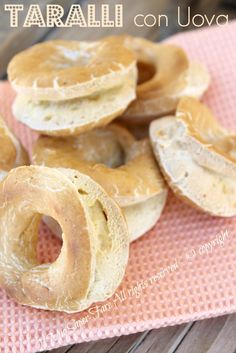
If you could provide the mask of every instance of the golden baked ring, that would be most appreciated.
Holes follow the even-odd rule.
[[[189,61],[184,50],[177,46],[166,44],[157,44],[141,38],[137,38],[129,36],[123,36],[123,41],[129,49],[133,50],[136,55],[139,75],[139,79],[137,89],[137,99],[132,102],[122,117],[124,121],[130,124],[145,123],[157,117],[169,114],[174,112],[180,98],[187,95],[200,98],[206,90],[209,84],[209,75],[205,67],[197,63],[193,63]]]
[[[119,39],[110,39],[109,38],[101,41],[91,42],[64,41],[62,40],[50,41],[38,44],[16,55],[9,64],[8,71],[9,80],[16,91],[21,94],[25,95],[31,99],[48,101],[53,101],[64,100],[83,97],[121,85],[134,68],[135,64],[135,58],[132,52],[125,47]]]
[[[137,72],[135,55],[118,39],[105,39],[98,42],[53,41],[39,44],[17,55],[11,62],[8,69],[9,80],[18,93],[13,105],[13,113],[18,120],[37,132],[55,136],[61,136],[76,135],[99,126],[104,126],[123,113],[136,96],[136,90]]]
[[[208,108],[193,98],[187,97],[181,99],[177,107],[176,116],[165,117],[152,122],[150,128],[150,136],[155,154],[169,185],[177,195],[182,199],[202,210],[213,215],[218,216],[228,217],[236,215],[236,135],[220,126]]]
[[[33,163],[53,167],[73,168],[83,173],[88,175],[100,184],[107,192],[117,202],[124,212],[126,217],[130,233],[131,241],[137,238],[143,234],[153,226],[159,218],[165,204],[167,193],[167,189],[164,183],[158,167],[152,153],[150,144],[148,140],[136,141],[134,138],[126,129],[114,124],[103,128],[97,129],[73,138],[53,138],[42,136],[38,138],[33,150]]]
[[[104,300],[113,294],[123,277],[128,259],[128,232],[126,223],[119,208],[97,183],[79,172],[68,169],[57,169],[35,166],[21,167],[12,170],[0,185],[0,285],[4,287],[7,293],[19,303],[42,309],[72,312],[84,310],[94,302]],[[51,264],[40,264],[37,259],[36,250],[39,222],[43,213],[52,217],[59,223],[63,231],[63,244],[59,257]]]
[[[0,180],[6,175],[8,171],[15,167],[22,165],[25,165],[29,163],[28,155],[20,143],[14,135],[9,129],[6,124],[3,118],[0,115]]]

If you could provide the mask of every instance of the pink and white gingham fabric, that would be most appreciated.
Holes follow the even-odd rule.
[[[104,303],[99,304],[84,312],[72,315],[61,313],[38,310],[18,305],[5,294],[4,290],[0,290],[0,350],[6,353],[29,353],[74,343],[127,334],[154,328],[236,312],[236,217],[228,219],[210,217],[183,204],[170,193],[167,205],[161,219],[154,228],[145,236],[131,245],[129,265],[123,283],[112,298]],[[212,78],[211,86],[204,98],[222,124],[236,130],[236,21],[227,26],[201,30],[173,36],[168,41],[182,46],[192,59],[200,61],[208,67]],[[12,128],[29,150],[36,135],[12,119],[11,106],[14,95],[7,83],[1,83],[0,88],[0,110]],[[60,247],[60,242],[43,225],[41,232],[39,247],[42,261],[46,262],[54,259]]]

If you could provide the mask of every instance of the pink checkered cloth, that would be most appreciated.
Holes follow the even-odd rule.
[[[0,289],[0,349],[7,353],[34,352],[80,342],[127,334],[221,315],[236,312],[236,218],[225,219],[211,217],[195,210],[182,203],[170,193],[167,205],[161,219],[151,231],[141,239],[131,245],[130,259],[125,278],[114,296],[109,300],[84,312],[76,314],[68,314],[38,310],[19,305],[9,298],[4,291]],[[204,100],[212,109],[221,123],[227,127],[236,129],[236,22],[232,22],[228,26],[211,28],[177,35],[167,41],[181,45],[188,53],[191,58],[206,64],[211,74],[212,82]],[[10,125],[26,147],[30,150],[35,134],[12,119],[11,106],[14,95],[8,83],[1,83],[0,88],[0,109]],[[51,261],[56,256],[61,242],[44,227],[42,227],[39,248],[43,262]]]

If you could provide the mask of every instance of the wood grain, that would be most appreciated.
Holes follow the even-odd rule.
[[[81,28],[76,26],[69,28],[40,28],[36,27],[28,28],[10,28],[9,23],[9,13],[3,11],[5,2],[0,2],[0,11],[1,15],[0,30],[0,40],[1,44],[0,49],[0,77],[4,76],[6,72],[6,68],[11,58],[18,52],[41,40],[58,39],[58,38],[80,40],[95,40],[107,35],[126,33],[137,36],[148,38],[155,41],[160,40],[170,35],[184,29],[177,25],[177,6],[181,6],[183,19],[186,15],[187,6],[191,6],[193,14],[200,12],[209,15],[223,13],[228,13],[230,18],[236,17],[236,7],[232,7],[224,10],[219,6],[219,0],[180,0],[177,2],[174,0],[151,0],[145,1],[119,0],[124,6],[124,27],[120,29],[116,28]],[[140,13],[145,15],[152,14],[157,17],[161,14],[166,14],[170,19],[168,27],[164,25],[151,27],[137,27],[134,23],[134,16]],[[82,9],[86,12],[87,3],[95,3],[97,8],[99,17],[99,9],[104,0],[86,0],[82,1],[50,0],[41,0],[39,5],[45,15],[46,4],[56,3],[64,7],[66,15],[72,3],[81,3]],[[24,16],[32,1],[27,0],[23,2],[25,7]],[[106,0],[107,4],[114,8],[114,5],[118,3],[117,0]],[[22,24],[23,16],[20,14],[20,24]],[[15,0],[14,3],[22,3],[22,0]]]
[[[115,7],[113,6],[118,3],[123,4],[124,10],[124,24],[123,28],[80,28],[76,27],[68,28],[61,28],[56,30],[49,34],[47,38],[50,39],[60,38],[67,39],[88,40],[89,39],[95,40],[108,35],[117,34],[128,33],[132,35],[148,38],[152,40],[157,40],[158,38],[159,31],[157,27],[139,27],[135,26],[134,21],[135,15],[140,14],[152,14],[156,16],[162,13],[165,13],[166,9],[171,2],[171,0],[151,0],[145,1],[123,0],[106,0],[104,3],[104,0],[92,0],[88,1],[83,1],[81,5],[84,13],[86,13],[87,4],[96,4],[97,9],[98,11],[97,15],[99,19],[100,12],[99,10],[102,3],[110,4],[111,9]]]
[[[164,328],[157,330],[152,330],[146,337],[140,345],[135,348],[134,353],[141,353],[145,352],[154,353],[165,353],[174,352],[176,348],[179,344],[184,338],[186,336],[193,325],[193,323],[189,323],[189,324],[170,327],[168,329]]]
[[[185,339],[174,353],[224,353],[234,353],[236,349],[236,314],[229,316],[225,316],[213,319],[204,320],[204,321],[197,322],[189,332]]]
[[[23,15],[19,16],[19,28],[10,28],[9,13],[4,12],[4,5],[2,1],[0,4],[1,21],[0,22],[0,39],[1,43],[0,50],[0,77],[5,75],[7,66],[10,60],[15,54],[24,49],[43,39],[51,30],[51,28],[41,28],[34,26],[30,28],[23,28],[21,27],[24,16]],[[56,3],[64,7],[66,14],[71,4],[76,1],[57,0]],[[56,2],[53,0],[41,0],[40,5],[43,15],[45,15],[46,5],[52,3]],[[16,0],[13,4],[20,4],[24,3],[25,10],[24,13],[25,15],[30,4],[35,3],[29,0],[22,2],[22,0]]]
[[[236,353],[236,314],[233,315],[225,316],[212,319],[171,327],[148,331],[131,335],[102,340],[94,342],[84,343],[60,348],[50,351],[50,353]]]
[[[56,349],[50,352],[52,353],[93,353],[142,353],[146,352],[165,353],[169,352],[170,346],[174,349],[187,333],[189,331],[193,324],[191,323],[187,324],[168,328],[168,330],[164,328],[157,330],[148,331],[131,335],[102,340],[94,342],[84,343],[79,344]]]
[[[203,14],[211,18],[213,15],[217,16],[222,14],[227,15],[228,15],[229,20],[234,19],[236,15],[236,4],[235,0],[232,0],[232,3],[230,3],[230,0],[220,1],[222,0],[193,0],[191,5],[192,15],[199,14],[197,13]],[[229,5],[231,4],[232,6],[227,6],[227,4]],[[233,2],[234,2],[234,6],[233,7]]]

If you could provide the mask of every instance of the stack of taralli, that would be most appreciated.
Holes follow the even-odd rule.
[[[117,40],[105,39],[99,42],[54,41],[38,44],[14,57],[9,66],[8,74],[11,84],[18,94],[13,107],[13,111],[16,118],[34,130],[48,135],[61,136],[77,134],[99,126],[104,126],[123,113],[131,101],[135,99],[135,91],[137,71],[134,54]]]
[[[13,112],[17,119],[39,132],[51,137],[43,137],[39,139],[34,148],[33,157],[33,163],[43,166],[72,168],[88,175],[98,182],[119,205],[123,210],[125,214],[130,236],[130,241],[137,239],[152,227],[160,217],[166,201],[167,189],[155,160],[148,140],[137,141],[125,128],[120,126],[108,125],[111,120],[122,115],[136,95],[137,79],[138,73],[136,57],[135,53],[128,48],[122,37],[113,37],[94,42],[56,41],[39,44],[17,55],[10,63],[8,69],[9,80],[18,94],[13,105]],[[46,223],[53,229],[56,234],[60,234],[60,227],[50,219],[45,218]],[[27,67],[23,74],[23,67]]]
[[[3,144],[9,152],[9,156],[1,165],[1,171],[9,172],[0,185],[0,253],[0,283],[13,298],[19,303],[43,309],[73,312],[84,310],[94,302],[104,300],[113,294],[122,280],[128,260],[129,244],[143,235],[154,226],[159,219],[165,206],[169,186],[183,201],[213,215],[222,216],[236,215],[236,205],[234,201],[236,165],[235,136],[219,126],[208,109],[198,101],[209,86],[209,74],[201,64],[191,62],[180,47],[163,44],[155,44],[143,39],[117,35],[95,42],[53,41],[39,44],[17,55],[12,59],[8,69],[9,80],[17,93],[12,112],[18,120],[41,134],[33,146],[32,165],[9,170],[28,161],[23,150],[6,128],[2,128],[6,140]],[[38,227],[43,215],[45,223],[63,240],[60,256],[52,263],[42,265],[38,262],[36,248],[38,236]],[[130,130],[143,129],[150,130],[150,135],[140,140],[134,137]],[[116,117],[120,124],[112,122]]]
[[[148,123],[155,118],[169,114],[174,112],[180,99],[185,96],[189,96],[197,98],[201,98],[203,94],[208,88],[210,79],[208,72],[204,66],[198,63],[190,61],[182,48],[176,46],[164,44],[160,45],[156,44],[144,39],[124,36],[123,39],[125,45],[134,51],[138,63],[139,73],[139,79],[137,87],[137,99],[133,101],[123,115],[122,118],[128,125],[136,125]]]
[[[33,149],[32,160],[35,166],[13,169],[2,182],[0,193],[4,205],[0,215],[3,225],[1,241],[3,245],[0,255],[0,282],[10,295],[19,303],[43,309],[71,312],[84,310],[94,302],[104,300],[112,295],[123,278],[128,259],[129,243],[142,235],[155,225],[161,214],[167,199],[167,188],[155,159],[148,139],[137,141],[126,128],[115,124],[107,125],[114,119],[122,115],[132,101],[136,98],[137,76],[137,66],[135,53],[127,47],[120,37],[93,42],[56,41],[39,44],[17,55],[10,63],[8,69],[9,80],[18,94],[12,108],[15,117],[30,128],[45,135],[40,136]],[[64,242],[59,256],[53,264],[41,265],[37,262],[36,250],[38,227],[43,214],[45,221]],[[17,226],[14,238],[10,235]],[[14,216],[14,223],[9,221]],[[11,256],[14,252],[14,262]]]
[[[120,126],[112,124],[104,128],[96,129],[80,135],[76,137],[56,138],[41,136],[35,144],[33,154],[33,160],[34,164],[44,165],[52,167],[61,167],[72,168],[88,175],[100,184],[122,209],[126,218],[130,235],[130,240],[133,241],[142,235],[156,223],[160,216],[166,201],[167,189],[153,156],[150,144],[147,139],[137,141],[127,130]],[[54,224],[53,228],[58,235],[57,227]],[[49,226],[52,227],[52,221]]]

